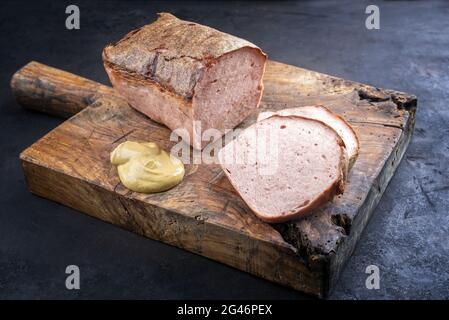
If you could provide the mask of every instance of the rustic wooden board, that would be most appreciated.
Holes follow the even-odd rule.
[[[271,226],[257,219],[234,190],[218,165],[187,165],[185,179],[180,185],[164,193],[147,195],[131,192],[121,185],[115,167],[109,163],[109,152],[124,140],[155,141],[168,150],[174,143],[169,141],[170,131],[130,108],[125,101],[108,88],[97,84],[105,94],[89,96],[85,104],[93,103],[30,146],[20,156],[30,191],[40,196],[50,199],[145,236],[194,252],[272,281],[321,297],[325,296],[334,285],[338,277],[403,155],[410,140],[415,122],[416,97],[399,92],[378,89],[299,68],[270,61],[264,78],[265,88],[260,111],[314,104],[323,104],[346,118],[354,127],[360,139],[361,148],[359,157],[350,173],[346,192],[318,211],[302,220]],[[241,125],[245,126],[255,121],[256,113]],[[67,99],[67,94],[62,94],[59,99]]]

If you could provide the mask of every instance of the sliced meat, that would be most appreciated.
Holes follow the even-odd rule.
[[[103,52],[103,61],[111,82],[120,94],[124,96],[133,107],[156,121],[164,124],[173,130],[183,129],[187,136],[178,131],[184,138],[188,138],[194,147],[200,149],[204,146],[199,135],[209,128],[217,129],[222,133],[227,129],[233,129],[258,107],[263,91],[262,79],[266,62],[266,55],[255,45],[247,41],[199,24],[181,20],[168,13],[161,13],[155,22],[131,32],[116,44],[107,46]]]
[[[352,167],[358,155],[359,149],[359,141],[355,132],[349,123],[341,117],[323,106],[304,106],[306,107],[301,107],[285,109],[275,112],[261,112],[258,117],[258,122],[275,114],[287,116],[290,115],[295,115],[317,120],[324,122],[326,124],[335,130],[340,136],[345,144],[349,160],[349,167]]]
[[[332,200],[335,195],[343,192],[345,175],[347,163],[345,148],[340,136],[331,128],[322,122],[297,116],[286,116],[275,115],[249,126],[236,138],[220,150],[218,157],[225,174],[241,197],[260,219],[270,223],[282,222],[303,216],[327,201]]]

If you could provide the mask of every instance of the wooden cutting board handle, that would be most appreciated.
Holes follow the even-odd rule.
[[[76,75],[33,61],[26,65],[14,74],[11,80],[11,86],[13,93],[19,104],[26,108],[52,115],[64,118],[68,118],[77,113],[89,105],[95,102],[98,98],[106,96],[119,96],[112,88]]]

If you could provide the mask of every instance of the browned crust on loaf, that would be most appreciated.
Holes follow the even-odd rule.
[[[205,71],[221,57],[243,48],[254,49],[266,58],[262,50],[253,44],[245,40],[196,23],[181,20],[168,13],[160,13],[158,19],[153,23],[132,31],[115,44],[106,46],[103,51],[103,60],[111,65],[119,66],[131,75],[135,76],[139,75],[144,78],[157,83],[165,89],[185,99],[191,99],[194,94],[194,89]],[[160,70],[159,66],[169,66],[175,76],[167,79],[165,72]]]
[[[346,152],[345,147],[340,145],[340,146],[343,150],[340,161],[342,174],[343,180],[342,178],[339,188],[339,192],[336,194],[341,194],[344,192],[346,185],[347,179],[349,172],[350,169],[352,165],[349,160]]]
[[[356,132],[346,119],[338,114],[337,114],[329,109],[323,105],[319,104],[318,107],[320,107],[324,108],[334,115],[336,117],[340,119],[348,126],[350,130],[353,134],[356,140],[356,146],[357,153],[353,156],[348,159],[349,164],[348,165],[348,170],[350,170],[355,162],[358,156],[358,155],[360,148],[360,141],[358,136]]]
[[[151,86],[176,100],[180,110],[188,117],[193,117],[185,112],[187,109],[191,109],[192,104],[192,100],[183,98],[169,90],[165,89],[162,85],[155,81],[147,78],[139,74],[133,73],[119,66],[109,62],[104,61],[104,66],[108,74],[110,73],[114,76],[131,84],[134,84],[139,87],[146,87]],[[171,128],[172,130],[177,129],[175,128]],[[157,120],[158,119],[152,119]]]
[[[346,178],[348,170],[348,160],[346,156],[345,145],[343,141],[336,131],[321,121],[295,115],[281,116],[283,115],[275,114],[263,120],[264,121],[274,117],[287,118],[300,118],[309,121],[314,121],[319,123],[331,130],[334,133],[337,144],[340,148],[340,158],[338,171],[339,175],[331,185],[330,187],[325,190],[317,197],[312,201],[298,210],[286,212],[274,217],[265,215],[257,210],[250,204],[244,201],[258,218],[268,223],[280,223],[300,218],[310,213],[315,209],[333,199],[335,195],[343,194],[345,188]],[[233,183],[229,172],[226,170],[225,165],[220,162],[220,164],[225,174],[233,187],[238,192],[237,186]]]

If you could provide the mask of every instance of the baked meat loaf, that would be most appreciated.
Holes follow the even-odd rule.
[[[222,134],[227,129],[233,129],[258,107],[263,91],[262,79],[267,58],[260,48],[247,41],[200,24],[181,20],[168,13],[161,13],[156,21],[131,32],[115,44],[107,46],[103,51],[104,66],[115,89],[127,99],[131,106],[158,122],[164,124],[172,130],[183,129],[189,136],[184,136],[181,131],[176,131],[198,149],[204,147],[206,143],[201,141],[200,133],[210,128],[218,129]]]
[[[276,114],[287,116],[290,115],[295,115],[317,120],[322,121],[336,131],[340,136],[345,144],[348,155],[349,163],[349,168],[352,166],[357,158],[359,150],[359,140],[355,132],[349,123],[345,119],[329,110],[325,107],[320,105],[308,106],[284,109],[276,112],[265,111],[259,114],[257,121],[260,121]]]
[[[310,212],[326,202],[332,200],[335,195],[343,192],[345,184],[345,175],[347,164],[346,151],[339,135],[331,128],[321,121],[295,116],[286,116],[274,115],[248,127],[235,139],[226,145],[220,150],[218,158],[226,176],[245,202],[261,220],[271,223],[283,222],[300,217]]]

